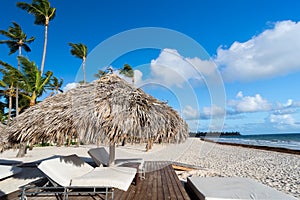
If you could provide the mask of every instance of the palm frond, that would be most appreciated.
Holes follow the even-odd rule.
[[[26,43],[30,43],[29,44],[33,42],[36,38],[34,37],[29,38],[27,41],[26,39]]]
[[[19,45],[15,42],[8,42],[7,44],[10,50],[9,55],[10,55],[18,51],[19,47]]]
[[[0,30],[0,34],[5,36],[11,39],[15,39],[15,36],[10,32],[4,30]]]
[[[56,8],[51,7],[50,2],[47,0],[33,0],[31,4],[20,2],[17,3],[17,7],[21,8],[22,9],[35,16],[35,20],[34,23],[38,25],[45,25],[46,21],[46,17],[49,17],[49,21],[53,20],[55,16],[55,14]]]
[[[8,28],[8,31],[1,30],[0,33],[1,34],[11,39],[9,40],[4,40],[0,41],[0,44],[7,44],[10,50],[9,55],[10,55],[18,51],[19,47],[19,46],[23,46],[23,49],[27,52],[31,51],[30,50],[29,46],[26,45],[26,43],[30,43],[34,41],[34,39],[36,38],[32,37],[28,40],[27,41],[27,36],[23,31],[20,25],[15,22],[11,22],[14,24]]]
[[[31,51],[30,47],[26,44],[23,44],[22,46],[25,51],[27,52],[31,52]]]
[[[75,43],[69,43],[69,46],[71,46],[71,54],[78,58],[83,59],[87,57],[87,50],[88,52],[87,46],[81,43],[73,44]]]

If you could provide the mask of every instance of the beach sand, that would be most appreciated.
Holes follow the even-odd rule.
[[[145,144],[129,145],[116,147],[116,158],[121,158],[138,157],[143,158],[147,161],[163,161],[168,160],[196,166],[199,169],[186,172],[178,172],[178,175],[181,180],[185,180],[189,176],[200,176],[243,177],[251,178],[285,193],[289,194],[300,199],[300,155],[284,153],[234,146],[205,142],[197,138],[189,138],[185,143],[176,145],[170,144],[155,144],[153,148],[149,152],[145,152]],[[86,145],[78,147],[36,147],[23,158],[15,158],[17,151],[10,150],[0,154],[0,162],[20,161],[25,163],[38,161],[47,158],[60,155],[69,155],[74,153],[82,157],[88,161],[92,161],[87,153],[90,148],[94,148],[96,145]],[[0,187],[2,192],[6,192],[0,181]]]

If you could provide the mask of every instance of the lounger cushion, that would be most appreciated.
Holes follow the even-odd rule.
[[[108,166],[109,162],[109,155],[105,148],[101,147],[99,148],[94,148],[89,150],[88,153],[94,161],[95,162],[97,166],[103,166],[101,165]],[[115,166],[120,166],[126,163],[131,162],[140,163],[140,167],[139,165],[140,170],[143,169],[144,163],[144,159],[140,158],[127,158],[123,159],[115,159]]]
[[[22,169],[18,167],[14,166],[2,165],[0,165],[0,180],[14,175],[15,174],[20,173]]]
[[[71,187],[72,186],[90,186],[92,185],[97,186],[101,186],[117,188],[122,190],[127,191],[132,181],[136,174],[136,169],[127,167],[96,167],[94,170],[82,176],[72,179]]]
[[[235,200],[239,200],[243,199],[244,200],[253,199],[276,200],[294,200],[297,199],[284,193],[280,192],[275,189],[262,184],[252,179],[235,177],[188,177],[187,182],[188,186],[193,190],[200,200],[229,200],[227,199]]]
[[[43,161],[38,167],[39,169],[51,179],[58,184],[65,187],[70,186],[70,182],[74,177],[78,177],[93,171],[94,168],[82,160],[76,155],[72,155],[68,156],[63,156],[61,157]]]

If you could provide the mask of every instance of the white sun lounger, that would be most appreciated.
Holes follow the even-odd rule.
[[[10,177],[21,172],[22,169],[18,167],[14,166],[4,165],[0,165],[0,180]]]
[[[280,192],[275,189],[262,184],[252,179],[247,178],[231,177],[188,177],[187,182],[188,186],[197,196],[201,200],[251,200],[255,199],[260,200],[295,200],[297,199],[284,193]]]
[[[42,192],[35,192],[33,193],[27,192],[29,188],[24,187],[22,194],[22,199],[26,198],[26,195],[30,194],[47,193],[51,189],[61,189],[60,193],[56,191],[51,193],[56,193],[63,194],[63,199],[68,199],[68,195],[71,194],[83,193],[86,192],[90,194],[93,193],[106,193],[106,199],[108,198],[108,194],[111,194],[113,199],[113,189],[116,188],[127,191],[136,174],[136,169],[132,168],[124,167],[98,167],[94,168],[85,162],[75,155],[69,155],[71,156],[66,156],[43,161],[38,167],[48,178],[51,183],[54,187],[34,187]],[[80,189],[86,189],[88,188],[92,189],[92,191],[77,191]],[[101,189],[105,188],[105,191],[101,190]],[[109,191],[110,188],[112,191]]]
[[[107,166],[109,165],[109,155],[105,148],[103,147],[99,147],[101,148],[93,148],[88,151],[88,153],[94,161],[95,162],[97,166],[102,166],[100,165]],[[115,166],[117,166],[121,165],[125,163],[132,162],[136,162],[141,163],[141,166],[145,165],[144,164],[144,159],[142,158],[126,158],[124,159],[115,159],[114,162]]]
[[[94,161],[95,162],[97,166],[108,166],[109,164],[109,155],[105,148],[103,147],[99,147],[101,148],[93,148],[88,151],[88,153]],[[129,163],[138,163],[139,165],[138,172],[140,176],[140,178],[145,178],[144,161],[144,159],[142,158],[127,158],[123,159],[115,159],[114,162],[114,166],[120,166],[125,165]]]

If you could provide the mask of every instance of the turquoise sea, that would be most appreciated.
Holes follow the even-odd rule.
[[[221,136],[217,138],[210,138],[208,139],[213,140],[219,142],[231,143],[242,144],[253,145],[260,146],[277,147],[291,149],[300,151],[300,133],[297,133],[293,134],[279,134],[251,135],[230,136]]]

